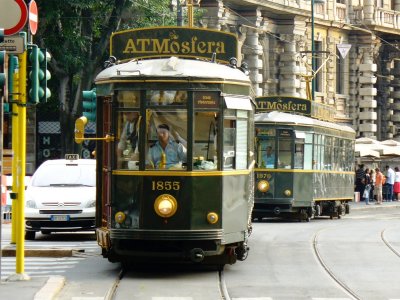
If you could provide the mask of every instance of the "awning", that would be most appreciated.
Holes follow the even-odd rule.
[[[357,147],[362,145],[356,145],[355,150],[355,152],[356,156],[361,157],[371,157],[378,158],[380,157],[380,153],[377,151],[363,147]]]
[[[253,109],[249,98],[228,97],[224,97],[226,106],[226,108],[231,109],[252,110]]]

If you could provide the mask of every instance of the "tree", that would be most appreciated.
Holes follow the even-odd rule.
[[[53,95],[48,103],[38,106],[38,110],[43,110],[49,113],[59,113],[61,125],[61,147],[63,152],[68,153],[73,152],[74,147],[73,130],[75,119],[81,115],[82,90],[91,90],[95,76],[101,71],[103,63],[108,56],[109,40],[111,33],[123,29],[150,26],[169,25],[174,24],[174,14],[168,10],[170,0],[70,0],[66,1],[52,0],[37,0],[39,11],[39,30],[33,41],[43,48],[47,48],[52,55],[52,59],[49,64],[52,75],[49,85]],[[54,110],[58,108],[58,112]]]

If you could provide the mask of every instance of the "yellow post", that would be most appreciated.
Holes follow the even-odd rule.
[[[18,193],[17,188],[17,174],[18,152],[18,146],[19,142],[18,139],[19,135],[18,130],[18,105],[14,102],[12,105],[12,151],[13,155],[12,162],[12,173],[13,177],[12,186],[12,191],[15,195]],[[16,199],[12,199],[12,222],[11,241],[12,245],[16,243],[17,219],[18,219],[17,212],[17,208],[18,202]],[[13,88],[13,97],[12,97],[14,101],[19,101],[20,97],[19,96],[19,71],[14,73]]]
[[[193,18],[193,0],[188,0],[187,4],[188,14],[188,25],[189,27],[193,27],[194,23]]]
[[[18,162],[17,179],[18,186],[17,203],[18,201],[17,210],[17,229],[16,260],[16,274],[19,280],[30,280],[29,276],[24,274],[24,257],[25,225],[25,188],[26,156],[26,110],[27,96],[26,92],[27,88],[26,84],[27,74],[27,50],[24,53],[19,55],[20,61],[19,75],[20,83],[19,89],[20,93],[20,97],[18,113],[19,133]]]

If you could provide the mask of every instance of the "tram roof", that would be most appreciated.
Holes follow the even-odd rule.
[[[271,111],[273,112],[259,113],[255,114],[254,118],[255,122],[276,123],[294,125],[317,126],[322,127],[344,131],[356,134],[355,130],[348,126],[324,121],[304,116],[287,113],[280,112],[276,111]]]
[[[99,82],[111,79],[119,79],[155,77],[170,78],[202,78],[219,79],[244,82],[249,83],[250,81],[248,77],[241,70],[224,65],[201,60],[185,59],[174,57],[168,58],[150,59],[138,60],[134,60],[109,67],[98,74],[95,81]]]

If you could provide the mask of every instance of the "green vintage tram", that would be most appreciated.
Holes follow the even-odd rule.
[[[349,203],[354,198],[354,154],[355,132],[351,127],[336,124],[301,115],[276,111],[257,113],[255,117],[256,147],[256,156],[257,166],[255,170],[256,183],[255,188],[255,200],[253,214],[253,219],[260,219],[264,217],[281,217],[294,218],[308,221],[315,216],[341,217],[344,213],[349,213]]]
[[[105,137],[105,141],[97,142],[97,239],[103,254],[111,262],[135,263],[156,262],[182,262],[218,265],[232,264],[237,260],[245,260],[248,251],[247,240],[251,226],[251,211],[253,206],[254,174],[254,104],[250,96],[250,82],[247,75],[235,65],[236,37],[232,34],[209,30],[177,27],[164,27],[118,32],[111,37],[111,57],[108,67],[95,78],[97,98],[97,134]]]

